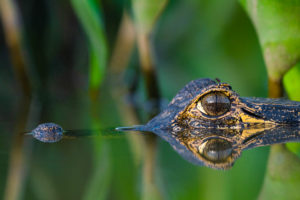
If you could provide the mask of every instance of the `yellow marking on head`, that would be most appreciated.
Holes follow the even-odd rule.
[[[258,119],[254,117],[248,115],[242,112],[241,111],[240,115],[242,122],[247,123],[254,123],[252,124],[257,123],[271,123],[271,121],[266,121],[262,119]]]

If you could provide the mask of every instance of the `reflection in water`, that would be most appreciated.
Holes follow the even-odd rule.
[[[268,125],[253,126],[246,128],[194,128],[182,126],[176,126],[175,129],[168,126],[164,127],[154,127],[150,124],[146,124],[145,126],[133,127],[134,130],[153,132],[169,143],[173,148],[176,151],[185,159],[197,165],[205,166],[217,169],[228,169],[232,167],[237,158],[239,158],[243,150],[249,149],[261,146],[265,146],[275,144],[300,141],[300,127],[297,125],[280,125],[266,126]],[[129,129],[126,127],[125,131]],[[123,130],[119,128],[118,130]]]
[[[63,139],[73,139],[83,137],[93,137],[97,136],[106,137],[117,137],[121,135],[125,135],[119,130],[114,129],[116,128],[109,128],[101,130],[64,130],[61,126],[54,123],[44,123],[39,125],[29,133],[25,133],[28,135],[31,135],[36,139],[42,142],[49,143],[53,143],[58,142]],[[136,126],[129,129],[129,127],[125,127],[129,130],[133,130],[139,127],[140,126]]]
[[[185,159],[197,165],[205,166],[217,169],[229,169],[240,156],[243,150],[249,149],[257,147],[281,143],[300,141],[300,126],[284,125],[279,125],[272,127],[256,127],[240,129],[194,128],[184,128],[184,127],[176,129],[166,128],[153,128],[147,125],[143,126],[125,127],[117,128],[115,132],[110,129],[106,131],[78,130],[64,131],[59,125],[52,123],[46,123],[40,125],[31,132],[33,137],[43,142],[56,142],[64,138],[74,138],[99,135],[112,137],[119,136],[120,131],[141,131],[146,135],[148,131],[154,133],[166,141]]]
[[[210,161],[218,163],[219,162],[225,162],[227,158],[231,155],[232,151],[232,147],[231,143],[223,139],[209,139],[201,145],[200,145],[198,149],[200,154],[205,158]]]
[[[282,126],[278,125],[271,128],[270,127],[260,128],[256,127],[244,129],[222,129],[212,128],[206,129],[202,128],[192,129],[186,129],[182,128],[177,131],[172,129],[153,129],[154,132],[168,142],[182,157],[191,162],[198,165],[202,165],[217,169],[228,169],[232,167],[237,158],[239,158],[243,150],[249,149],[261,146],[265,146],[274,144],[290,142],[300,141],[300,126]],[[147,131],[147,125],[142,129]]]

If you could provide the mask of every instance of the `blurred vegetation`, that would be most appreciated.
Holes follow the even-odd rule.
[[[111,93],[111,83],[118,80],[112,78],[108,64],[117,45],[116,38],[125,8],[135,24],[136,30],[145,32],[149,41],[161,95],[164,99],[169,100],[190,80],[202,77],[217,78],[229,83],[242,96],[267,96],[268,78],[263,56],[270,44],[281,43],[296,54],[292,58],[299,56],[298,46],[299,34],[292,30],[282,38],[281,31],[292,26],[299,30],[292,13],[277,12],[278,2],[274,0],[276,14],[270,15],[274,10],[270,9],[260,17],[274,19],[273,23],[257,20],[252,23],[253,11],[248,14],[237,1],[197,0],[181,1],[177,0],[163,1],[138,1],[112,0],[94,1],[73,0],[71,1],[20,0],[15,2],[18,7],[19,17],[23,24],[22,41],[25,51],[24,55],[28,63],[28,71],[35,100],[30,113],[38,113],[27,122],[27,130],[31,130],[40,122],[56,122],[66,129],[83,129],[99,127],[103,128],[121,126],[127,115],[118,111],[119,102]],[[140,199],[143,191],[142,164],[136,161],[129,139],[121,138],[87,139],[67,140],[51,145],[33,141],[26,151],[29,163],[21,198],[30,199]],[[193,165],[184,160],[166,143],[160,140],[158,146],[154,179],[162,199],[256,199],[262,187],[267,163],[269,148],[263,147],[245,152],[230,171],[218,171]],[[0,133],[0,195],[4,196],[4,191],[8,170],[9,151],[12,146],[12,135],[19,109],[21,90],[15,78],[8,46],[4,36],[3,20],[0,27],[0,58],[2,67],[0,67]],[[135,101],[138,105],[138,114],[142,124],[146,122],[147,105],[146,89],[138,61],[140,55],[136,48],[126,50],[132,52],[127,69],[122,74],[122,85],[133,87]],[[284,80],[288,95],[297,101],[299,96],[299,66],[289,71]],[[281,28],[270,37],[264,33],[274,27],[278,29],[279,25],[289,26]],[[246,10],[252,8],[247,1],[240,1]],[[124,96],[118,95],[117,99],[126,101]],[[282,18],[290,18],[287,24]],[[262,4],[271,5],[266,1],[261,1]],[[289,60],[291,65],[297,64]]]
[[[100,2],[93,0],[86,1],[82,0],[71,0],[74,11],[78,17],[86,33],[89,40],[89,46],[90,52],[89,50],[90,60],[90,75],[89,77],[91,90],[97,90],[103,79],[105,72],[106,65],[107,61],[107,50],[105,32],[100,9]]]

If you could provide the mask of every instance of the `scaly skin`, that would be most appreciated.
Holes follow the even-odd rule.
[[[241,154],[242,150],[267,145],[278,143],[284,143],[290,141],[296,141],[300,140],[300,132],[299,128],[300,120],[300,102],[296,102],[282,99],[252,98],[247,98],[241,97],[235,92],[231,88],[230,84],[216,82],[210,79],[200,79],[191,82],[184,87],[173,99],[165,110],[155,117],[144,126],[140,126],[135,130],[149,131],[157,134],[170,143],[173,148],[186,159],[198,165],[204,165],[212,168],[221,169],[226,169],[230,168]],[[204,113],[199,104],[204,95],[210,94],[212,92],[221,92],[229,98],[230,102],[230,109],[226,112],[217,116],[211,116]]]

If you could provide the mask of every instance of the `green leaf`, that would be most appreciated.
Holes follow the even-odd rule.
[[[98,90],[104,76],[105,70],[107,63],[107,47],[105,33],[103,24],[101,18],[101,14],[100,7],[95,0],[71,0],[73,8],[83,27],[83,28],[87,35],[89,41],[90,59],[90,88]]]
[[[288,149],[289,150],[294,153],[299,157],[300,157],[300,144],[298,143],[287,143],[286,145]]]
[[[240,0],[241,3],[246,10],[252,21],[256,29],[263,52],[268,71],[269,78],[276,80],[280,80],[285,73],[300,60],[300,10],[300,0],[287,0],[283,1],[279,0]]]
[[[150,33],[155,23],[161,12],[162,12],[168,1],[166,0],[132,0],[133,11],[135,24],[137,28],[138,31],[146,33]]]
[[[292,68],[292,69],[288,71],[284,77],[283,81],[285,89],[290,99],[296,101],[300,101],[300,63],[297,64],[297,65]]]
[[[300,63],[298,63],[298,64],[288,71],[284,77],[283,81],[285,89],[290,99],[296,101],[300,101]],[[300,157],[300,144],[298,143],[288,143],[287,146],[288,149]]]

